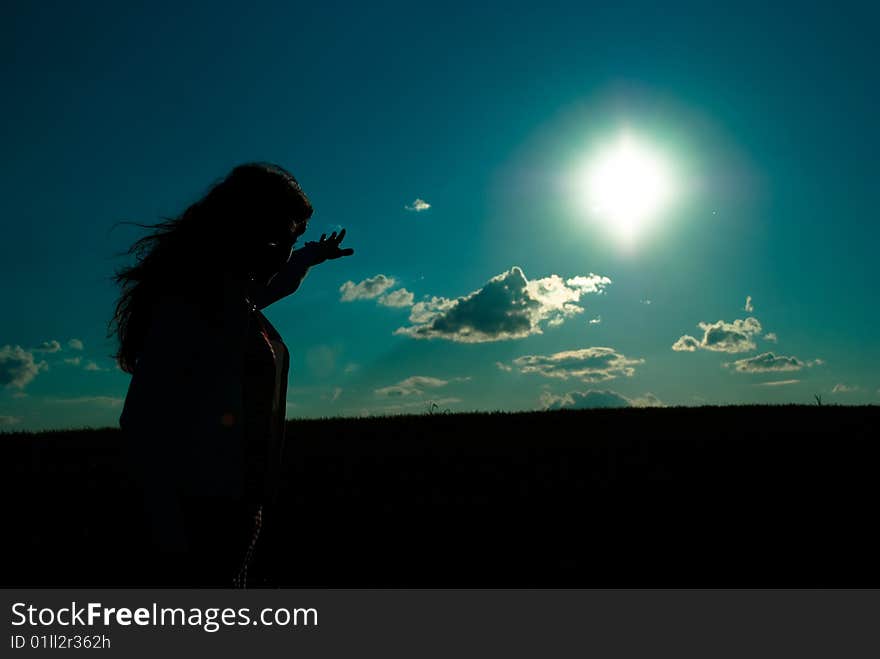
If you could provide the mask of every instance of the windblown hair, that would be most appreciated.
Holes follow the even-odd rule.
[[[121,256],[135,256],[135,263],[116,271],[112,279],[122,289],[108,327],[108,337],[116,336],[119,348],[113,356],[123,371],[133,373],[136,360],[148,332],[152,305],[162,293],[192,294],[194,299],[209,300],[212,293],[219,293],[224,274],[240,276],[247,271],[246,252],[257,238],[257,233],[269,223],[284,220],[303,226],[312,214],[312,206],[293,175],[278,165],[261,161],[238,165],[224,178],[212,184],[203,197],[191,205],[178,217],[166,218],[154,225],[126,222],[152,231],[134,242]]]

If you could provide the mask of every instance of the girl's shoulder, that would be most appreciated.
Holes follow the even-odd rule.
[[[173,356],[183,356],[190,361],[202,355],[208,358],[215,358],[218,353],[243,350],[252,313],[247,301],[242,297],[227,294],[214,299],[206,298],[198,299],[179,293],[168,293],[156,297],[151,309],[151,319],[144,347],[147,352],[164,354],[166,358]]]

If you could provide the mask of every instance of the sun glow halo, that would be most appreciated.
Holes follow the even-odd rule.
[[[591,214],[602,223],[619,238],[627,242],[632,241],[644,228],[670,201],[673,191],[672,178],[666,163],[660,155],[625,132],[614,143],[600,152],[587,166],[582,187],[585,193],[587,206]]]

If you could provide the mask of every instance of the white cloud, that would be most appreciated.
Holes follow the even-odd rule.
[[[789,380],[771,381],[767,382],[755,383],[755,386],[766,386],[770,387],[783,386],[799,383],[801,381],[798,379],[787,379]]]
[[[68,347],[74,350],[84,350],[84,345],[82,340],[75,338],[71,338],[68,342]]]
[[[381,295],[378,299],[378,303],[390,307],[408,307],[413,305],[414,297],[414,293],[407,291],[404,287]]]
[[[700,346],[700,342],[695,338],[689,335],[683,335],[672,345],[672,350],[677,351],[682,351],[695,352]]]
[[[739,353],[755,349],[754,336],[761,332],[761,323],[755,318],[749,317],[743,320],[736,319],[730,323],[720,320],[714,323],[700,322],[697,326],[704,331],[702,339],[698,340],[689,335],[683,335],[673,344],[672,349],[676,351],[685,351],[692,352],[698,349],[730,353]]]
[[[81,396],[83,397],[61,398],[52,397],[44,399],[48,402],[67,404],[91,404],[110,407],[116,407],[120,406],[124,403],[124,399],[119,397],[105,396]]]
[[[747,296],[743,310],[749,313],[751,313],[754,311],[754,307],[752,302],[752,298],[751,296]]]
[[[431,399],[427,400],[423,399],[408,401],[402,401],[391,404],[385,404],[380,407],[368,407],[360,408],[357,412],[357,416],[379,416],[405,414],[422,413],[433,411],[442,411],[450,405],[457,403],[461,403],[462,399],[454,397],[445,397],[443,398]],[[343,413],[347,413],[351,410],[343,410]]]
[[[609,390],[589,390],[584,392],[574,391],[558,395],[547,392],[542,392],[540,399],[543,408],[547,410],[570,409],[623,408],[630,407],[660,407],[664,405],[653,393],[647,393],[643,396],[634,398],[628,398],[617,392]]]
[[[590,276],[576,276],[568,279],[564,282],[569,286],[579,290],[581,294],[596,293],[600,293],[604,291],[605,286],[611,283],[610,278],[590,273]],[[551,279],[558,279],[556,275],[552,275],[542,280],[535,280],[529,283],[540,282],[545,282]]]
[[[778,338],[776,333],[772,332],[771,332],[764,335],[764,340],[769,342],[776,343],[778,342]]]
[[[778,372],[799,371],[806,367],[810,367],[820,363],[820,359],[813,362],[805,362],[793,356],[788,356],[776,355],[772,352],[767,352],[755,356],[738,360],[732,364],[728,363],[723,365],[727,367],[733,365],[738,372],[756,373],[763,372]]]
[[[0,426],[5,425],[18,425],[23,420],[19,417],[8,415],[0,415]]]
[[[336,387],[328,392],[321,395],[321,398],[325,400],[329,400],[333,402],[337,401],[343,392],[343,388],[339,387]]]
[[[859,390],[859,386],[852,386],[840,383],[838,383],[832,388],[832,393],[849,393],[854,392]]]
[[[493,277],[482,287],[464,296],[453,299],[436,297],[413,304],[409,319],[413,326],[397,328],[394,333],[421,339],[440,338],[463,343],[476,343],[523,338],[543,331],[541,325],[555,326],[585,310],[578,303],[583,295],[601,292],[611,282],[609,278],[593,274],[565,279],[555,274],[541,279],[528,280],[519,266],[513,266],[510,270]]]
[[[393,385],[373,390],[376,395],[384,397],[403,397],[423,394],[425,389],[432,389],[442,387],[448,384],[449,381],[427,376],[412,376]]]
[[[374,276],[367,278],[356,284],[352,281],[347,281],[342,284],[339,289],[341,296],[340,300],[343,302],[348,302],[361,299],[375,299],[395,284],[395,279],[382,274],[378,274]]]
[[[535,373],[548,378],[579,379],[584,382],[598,382],[613,379],[620,376],[631,376],[635,373],[634,365],[644,363],[644,359],[631,359],[609,347],[592,347],[582,349],[558,352],[550,355],[526,355],[513,360],[513,366],[519,369],[521,373]]]
[[[741,320],[734,320],[731,324],[720,320],[715,323],[700,323],[699,327],[704,330],[704,336],[701,342],[701,348],[708,350],[732,353],[742,352],[756,348],[752,337],[761,331],[761,326],[758,320],[752,317]]]
[[[413,323],[428,323],[442,315],[447,311],[455,306],[456,300],[433,296],[431,298],[414,304],[410,312],[409,320]]]
[[[406,210],[416,212],[420,212],[428,210],[432,205],[420,198],[416,198],[411,204],[403,206]]]
[[[99,366],[94,360],[88,360],[84,361],[82,356],[77,356],[73,357],[63,359],[64,364],[75,366],[82,366],[84,371],[105,371],[110,369]],[[116,364],[117,368],[118,364]]]
[[[649,392],[641,396],[629,399],[633,407],[664,407],[665,405],[657,396]]]
[[[589,320],[588,324],[592,325],[599,324],[602,322],[601,315],[596,317]]]
[[[52,340],[48,341],[44,341],[37,347],[33,349],[33,352],[53,353],[58,352],[62,350],[61,344],[56,340]]]
[[[33,380],[40,372],[49,368],[45,361],[35,362],[33,354],[25,350],[20,346],[5,345],[0,350],[0,385],[21,389]]]
[[[504,362],[496,361],[495,365],[501,370],[507,372],[513,371],[512,370],[512,366],[502,363]]]

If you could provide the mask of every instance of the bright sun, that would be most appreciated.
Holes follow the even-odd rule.
[[[585,168],[581,184],[589,212],[619,239],[627,243],[632,242],[644,229],[668,205],[673,193],[673,181],[668,165],[660,155],[628,133],[624,133],[614,142],[598,153]]]

